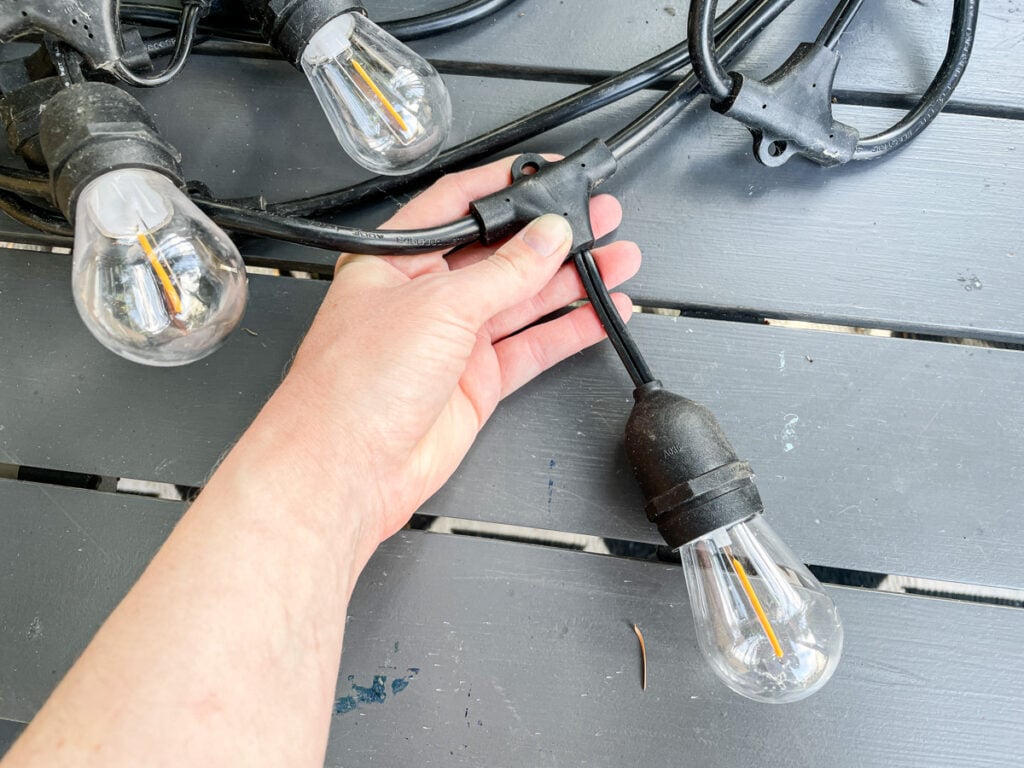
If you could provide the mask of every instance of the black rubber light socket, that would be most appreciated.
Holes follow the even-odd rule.
[[[345,13],[351,12],[366,13],[360,3],[349,0],[242,0],[253,21],[257,24],[272,46],[294,65],[299,65],[303,51],[311,38],[324,24]]]
[[[747,519],[764,511],[749,463],[739,459],[711,412],[705,407],[693,401],[662,389],[660,382],[655,381],[634,390],[635,403],[626,426],[625,439],[626,453],[647,501],[645,509],[649,520],[656,524],[667,544],[675,549],[716,530]]]
[[[69,221],[73,221],[77,199],[87,184],[104,173],[121,168],[140,168],[156,171],[168,177],[180,188],[183,184],[178,151],[160,137],[151,117],[136,99],[117,86],[96,82],[85,82],[62,90],[46,102],[40,118],[39,135],[43,155],[49,168],[55,201]]]

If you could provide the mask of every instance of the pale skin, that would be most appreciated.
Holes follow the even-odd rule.
[[[21,766],[318,766],[323,765],[349,598],[360,572],[380,542],[401,528],[413,512],[450,477],[499,401],[550,366],[603,338],[603,331],[589,306],[535,325],[543,317],[585,295],[570,264],[564,264],[572,233],[562,218],[547,215],[496,249],[482,246],[410,257],[341,256],[332,286],[284,381],[224,461],[145,571],[2,762],[2,768]],[[446,178],[402,209],[386,226],[398,229],[433,226],[466,214],[469,202],[509,183],[510,158]],[[617,242],[594,251],[605,282],[614,287],[637,272],[641,256],[634,243]],[[590,212],[597,236],[617,228],[622,209],[606,194],[593,199]],[[622,316],[629,318],[629,299],[613,295]]]

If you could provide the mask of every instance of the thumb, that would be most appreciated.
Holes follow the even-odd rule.
[[[547,284],[563,262],[572,242],[572,231],[568,222],[560,215],[546,214],[534,220],[484,260],[450,273],[447,288],[453,291],[454,304],[466,320],[480,327],[497,314],[535,295]]]

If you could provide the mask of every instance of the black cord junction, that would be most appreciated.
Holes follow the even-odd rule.
[[[755,158],[767,166],[779,166],[796,154],[824,166],[880,157],[913,139],[941,112],[962,77],[971,53],[978,13],[978,0],[955,0],[946,55],[936,75],[916,107],[890,129],[863,139],[856,129],[832,118],[833,81],[839,64],[838,43],[862,5],[862,0],[840,0],[814,43],[802,43],[781,67],[760,81],[736,72],[725,72],[712,39],[710,22],[717,0],[693,0],[688,20],[689,40],[693,72],[712,99],[712,108],[745,124],[753,136]]]
[[[695,74],[691,72],[670,91],[645,112],[609,139],[607,143],[616,159],[621,159],[644,143],[681,113],[700,92],[700,84]],[[791,4],[794,0],[759,0],[755,7],[735,26],[725,30],[720,36],[721,60],[727,62],[732,60]]]

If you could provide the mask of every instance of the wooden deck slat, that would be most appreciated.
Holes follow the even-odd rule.
[[[0,719],[28,722],[147,564],[185,508],[182,503],[0,479],[0,593]]]
[[[493,17],[459,31],[412,43],[416,49],[427,56],[448,60],[491,63],[507,66],[540,64],[552,70],[622,70],[685,39],[688,1],[640,0],[615,4],[587,3],[585,13],[578,2],[548,2],[544,0],[521,0]],[[839,46],[842,59],[835,83],[838,89],[896,94],[921,93],[931,80],[945,51],[953,0],[926,3],[903,1],[865,4]],[[1024,102],[1019,86],[1024,73],[1024,23],[1016,0],[986,0],[981,5],[974,55],[955,96],[958,101],[976,105],[997,105],[1024,111]],[[778,68],[800,41],[813,40],[835,3],[797,0],[746,53],[736,68],[760,77]],[[414,0],[379,0],[367,4],[374,19],[399,18],[446,6],[444,2],[421,3]],[[720,10],[731,3],[721,0]]]
[[[0,720],[0,758],[6,753],[24,728],[24,724],[7,720]]]
[[[846,589],[831,590],[843,616],[847,642],[843,662],[827,688],[806,702],[778,708],[743,700],[720,685],[698,655],[680,568],[493,541],[407,532],[384,544],[359,581],[350,609],[337,695],[343,704],[333,719],[326,765],[338,766],[370,761],[388,765],[605,765],[624,762],[640,752],[655,763],[668,764],[680,754],[700,754],[703,765],[792,764],[898,768],[926,765],[1002,766],[1014,763],[1024,746],[1023,670],[1004,660],[1016,658],[1024,611]],[[167,532],[180,505],[78,491],[0,480],[0,522],[15,535],[0,539],[0,559],[11,564],[2,575],[0,719],[28,720]],[[644,630],[648,648],[651,685],[642,693],[634,621]],[[380,703],[347,702],[355,686],[369,687],[379,675],[386,695]]]
[[[1023,586],[1016,555],[1024,541],[1024,529],[1016,512],[1019,470],[1024,464],[1024,407],[1014,395],[1024,378],[1021,352],[645,315],[634,318],[634,333],[666,386],[705,402],[719,416],[740,453],[752,461],[775,526],[810,563],[1002,586]],[[66,283],[67,258],[10,251],[0,258],[0,318],[6,331],[0,338],[0,461],[192,485],[202,484],[219,458],[243,430],[275,387],[326,287],[326,283],[254,276],[249,313],[242,324],[259,335],[237,332],[222,350],[196,365],[178,369],[153,369],[129,363],[99,348],[78,320]],[[651,542],[658,536],[642,516],[642,502],[621,453],[621,432],[629,410],[629,383],[607,345],[574,358],[503,404],[451,484],[424,510],[430,513]]]

